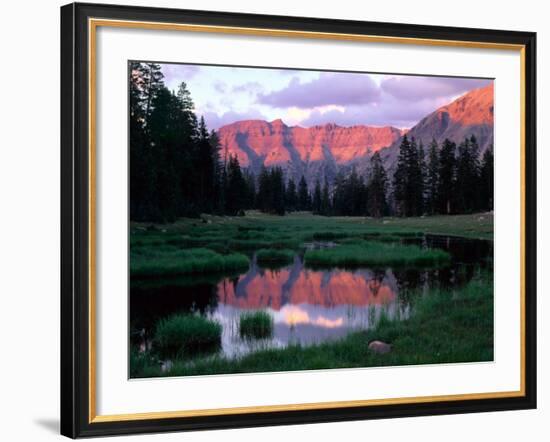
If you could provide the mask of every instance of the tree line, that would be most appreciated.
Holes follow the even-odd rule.
[[[209,132],[203,118],[198,119],[194,111],[194,104],[185,82],[181,83],[175,93],[166,87],[160,65],[153,63],[132,63],[130,65],[130,89],[129,93],[130,111],[130,216],[131,220],[169,222],[183,216],[193,217],[205,213],[236,215],[246,207],[248,196],[242,190],[247,187],[247,178],[243,172],[236,157],[221,158],[218,136],[213,130]]]
[[[372,156],[365,176],[358,174],[354,168],[347,174],[340,172],[331,183],[317,180],[310,190],[304,176],[296,183],[291,177],[287,180],[282,167],[262,168],[258,176],[240,165],[238,158],[221,151],[218,137],[215,131],[209,131],[203,118],[197,118],[190,92],[183,81],[175,92],[167,88],[159,65],[154,63],[132,63],[130,65],[130,216],[131,220],[170,222],[179,217],[194,217],[204,213],[224,215],[239,215],[250,209],[280,215],[295,211],[311,211],[315,214],[330,216],[416,216],[427,214],[469,213],[493,208],[493,152],[491,147],[480,157],[477,140],[472,136],[456,146],[454,142],[446,139],[439,147],[434,139],[425,154],[423,145],[405,135],[400,146],[396,168],[390,180],[379,151]]]

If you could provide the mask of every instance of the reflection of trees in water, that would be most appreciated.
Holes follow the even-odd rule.
[[[367,285],[372,294],[376,298],[380,290],[386,277],[386,271],[378,269],[373,271],[372,277],[367,281]]]
[[[136,330],[140,330],[144,328],[147,330],[151,329],[158,320],[176,313],[197,312],[203,315],[214,311],[218,306],[217,285],[206,283],[191,286],[183,285],[171,285],[167,280],[166,285],[162,285],[151,287],[132,287],[130,297],[130,321],[132,329]]]
[[[247,298],[250,294],[249,284],[259,277],[281,280],[278,305],[291,304],[291,292],[301,278],[305,279],[303,290],[309,290],[315,280],[310,278],[323,271],[317,286],[322,292],[340,274],[346,276],[344,270],[305,270],[301,256],[296,256],[293,263],[281,269],[265,269],[258,266],[254,255],[248,272],[240,276],[202,280],[193,279],[184,283],[177,283],[173,280],[155,281],[154,286],[142,285],[132,285],[130,300],[130,323],[132,342],[136,339],[143,339],[144,332],[150,335],[157,320],[175,313],[196,312],[203,314],[215,313],[219,302],[226,303],[225,294],[232,292],[236,298]],[[362,289],[371,293],[374,300],[379,299],[384,295],[384,286],[397,296],[395,308],[399,310],[398,314],[407,315],[414,298],[430,289],[451,289],[466,284],[481,271],[492,270],[493,248],[492,242],[428,235],[423,238],[406,239],[406,243],[415,243],[423,247],[437,247],[448,251],[452,258],[450,264],[442,268],[407,268],[361,269],[349,270],[357,280],[363,278]],[[266,284],[271,306],[274,285]],[[325,300],[327,307],[335,307],[334,299],[330,297]],[[354,315],[353,305],[347,313],[348,317]]]

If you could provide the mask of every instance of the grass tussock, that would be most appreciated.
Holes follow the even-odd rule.
[[[195,274],[219,272],[225,272],[237,270],[246,270],[249,264],[249,260],[245,255],[234,253],[223,255],[212,250],[203,248],[179,249],[175,246],[166,245],[162,246],[157,246],[153,249],[148,250],[144,253],[140,253],[132,252],[130,262],[130,273],[132,277],[174,276],[176,275]]]
[[[493,360],[493,287],[492,278],[478,278],[459,290],[432,290],[417,297],[410,316],[402,321],[385,318],[379,320],[374,328],[368,331],[354,332],[338,342],[330,342],[308,347],[294,345],[281,349],[266,349],[239,358],[231,359],[220,356],[214,356],[207,359],[199,358],[190,363],[180,359],[175,359],[171,368],[164,373],[156,366],[142,367],[141,377],[219,374],[224,373],[245,373],[321,369],[408,365],[489,361]],[[369,350],[368,343],[376,339],[392,344],[392,352],[381,355]]]
[[[287,249],[259,249],[256,255],[257,261],[260,265],[279,264],[288,264],[292,262],[296,253],[291,250]]]
[[[239,333],[241,337],[249,339],[264,339],[272,336],[274,323],[273,322],[273,318],[268,312],[262,311],[255,312],[248,312],[241,315],[239,319]]]
[[[170,357],[197,354],[214,351],[219,348],[221,341],[222,327],[219,323],[200,316],[189,314],[174,315],[165,319],[160,320],[155,330],[154,341],[156,347],[161,356]]]
[[[356,240],[355,242],[347,241],[336,247],[328,249],[316,250],[308,250],[305,254],[305,261],[306,265],[319,267],[355,267],[365,265],[422,266],[435,265],[445,263],[450,260],[450,255],[446,252],[440,249],[429,249],[420,247],[416,245],[408,245],[397,243],[389,243],[385,242]]]

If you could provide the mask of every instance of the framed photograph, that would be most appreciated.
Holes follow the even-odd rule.
[[[535,33],[89,4],[72,4],[61,7],[61,433],[70,437],[259,426],[536,408],[536,300]]]

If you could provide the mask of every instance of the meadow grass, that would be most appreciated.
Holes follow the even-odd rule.
[[[287,264],[292,262],[296,253],[292,250],[286,249],[261,249],[257,251],[256,256],[258,264],[262,265],[277,264]]]
[[[440,249],[428,249],[413,245],[372,241],[357,240],[351,243],[345,243],[333,248],[317,250],[307,250],[304,257],[306,265],[316,267],[355,267],[365,265],[419,266],[425,266],[443,264],[450,260],[450,255],[446,252]]]
[[[200,316],[189,314],[178,314],[159,321],[156,327],[154,337],[154,344],[161,355],[171,357],[176,356],[189,355],[213,351],[218,349],[221,341],[222,326],[216,322]]]
[[[164,245],[144,250],[136,251],[132,249],[130,261],[130,273],[132,277],[172,276],[173,275],[196,274],[215,272],[224,272],[241,269],[246,270],[249,265],[249,259],[244,255],[235,253],[223,255],[209,249],[203,248],[179,249],[174,246]]]
[[[257,311],[255,312],[247,312],[240,315],[239,320],[239,333],[241,337],[249,339],[261,339],[271,337],[273,333],[273,317],[268,312],[262,311]]]
[[[191,362],[174,358],[171,368],[164,372],[155,364],[144,364],[145,357],[140,360],[141,372],[135,375],[141,377],[196,375],[324,369],[427,364],[489,361],[493,360],[493,278],[486,275],[473,280],[463,288],[452,290],[433,289],[416,297],[410,315],[404,320],[391,320],[383,316],[372,330],[351,333],[340,341],[324,343],[307,347],[292,345],[282,349],[261,350],[241,357],[232,359],[217,355],[207,358],[195,358]],[[368,344],[373,340],[380,340],[392,344],[392,352],[385,354],[377,354],[368,349]]]
[[[139,255],[146,255],[159,249],[176,253],[177,249],[207,249],[223,255],[240,252],[250,255],[253,251],[261,249],[287,249],[298,251],[303,247],[304,242],[328,240],[352,244],[356,239],[375,240],[382,242],[400,242],[404,239],[418,237],[425,234],[440,234],[476,238],[493,239],[493,217],[492,213],[410,218],[388,218],[376,219],[360,217],[322,217],[303,212],[289,214],[282,217],[264,214],[250,210],[244,217],[226,217],[203,215],[203,223],[196,219],[182,218],[171,224],[154,225],[133,222],[131,226],[130,245],[133,259],[140,260]]]

